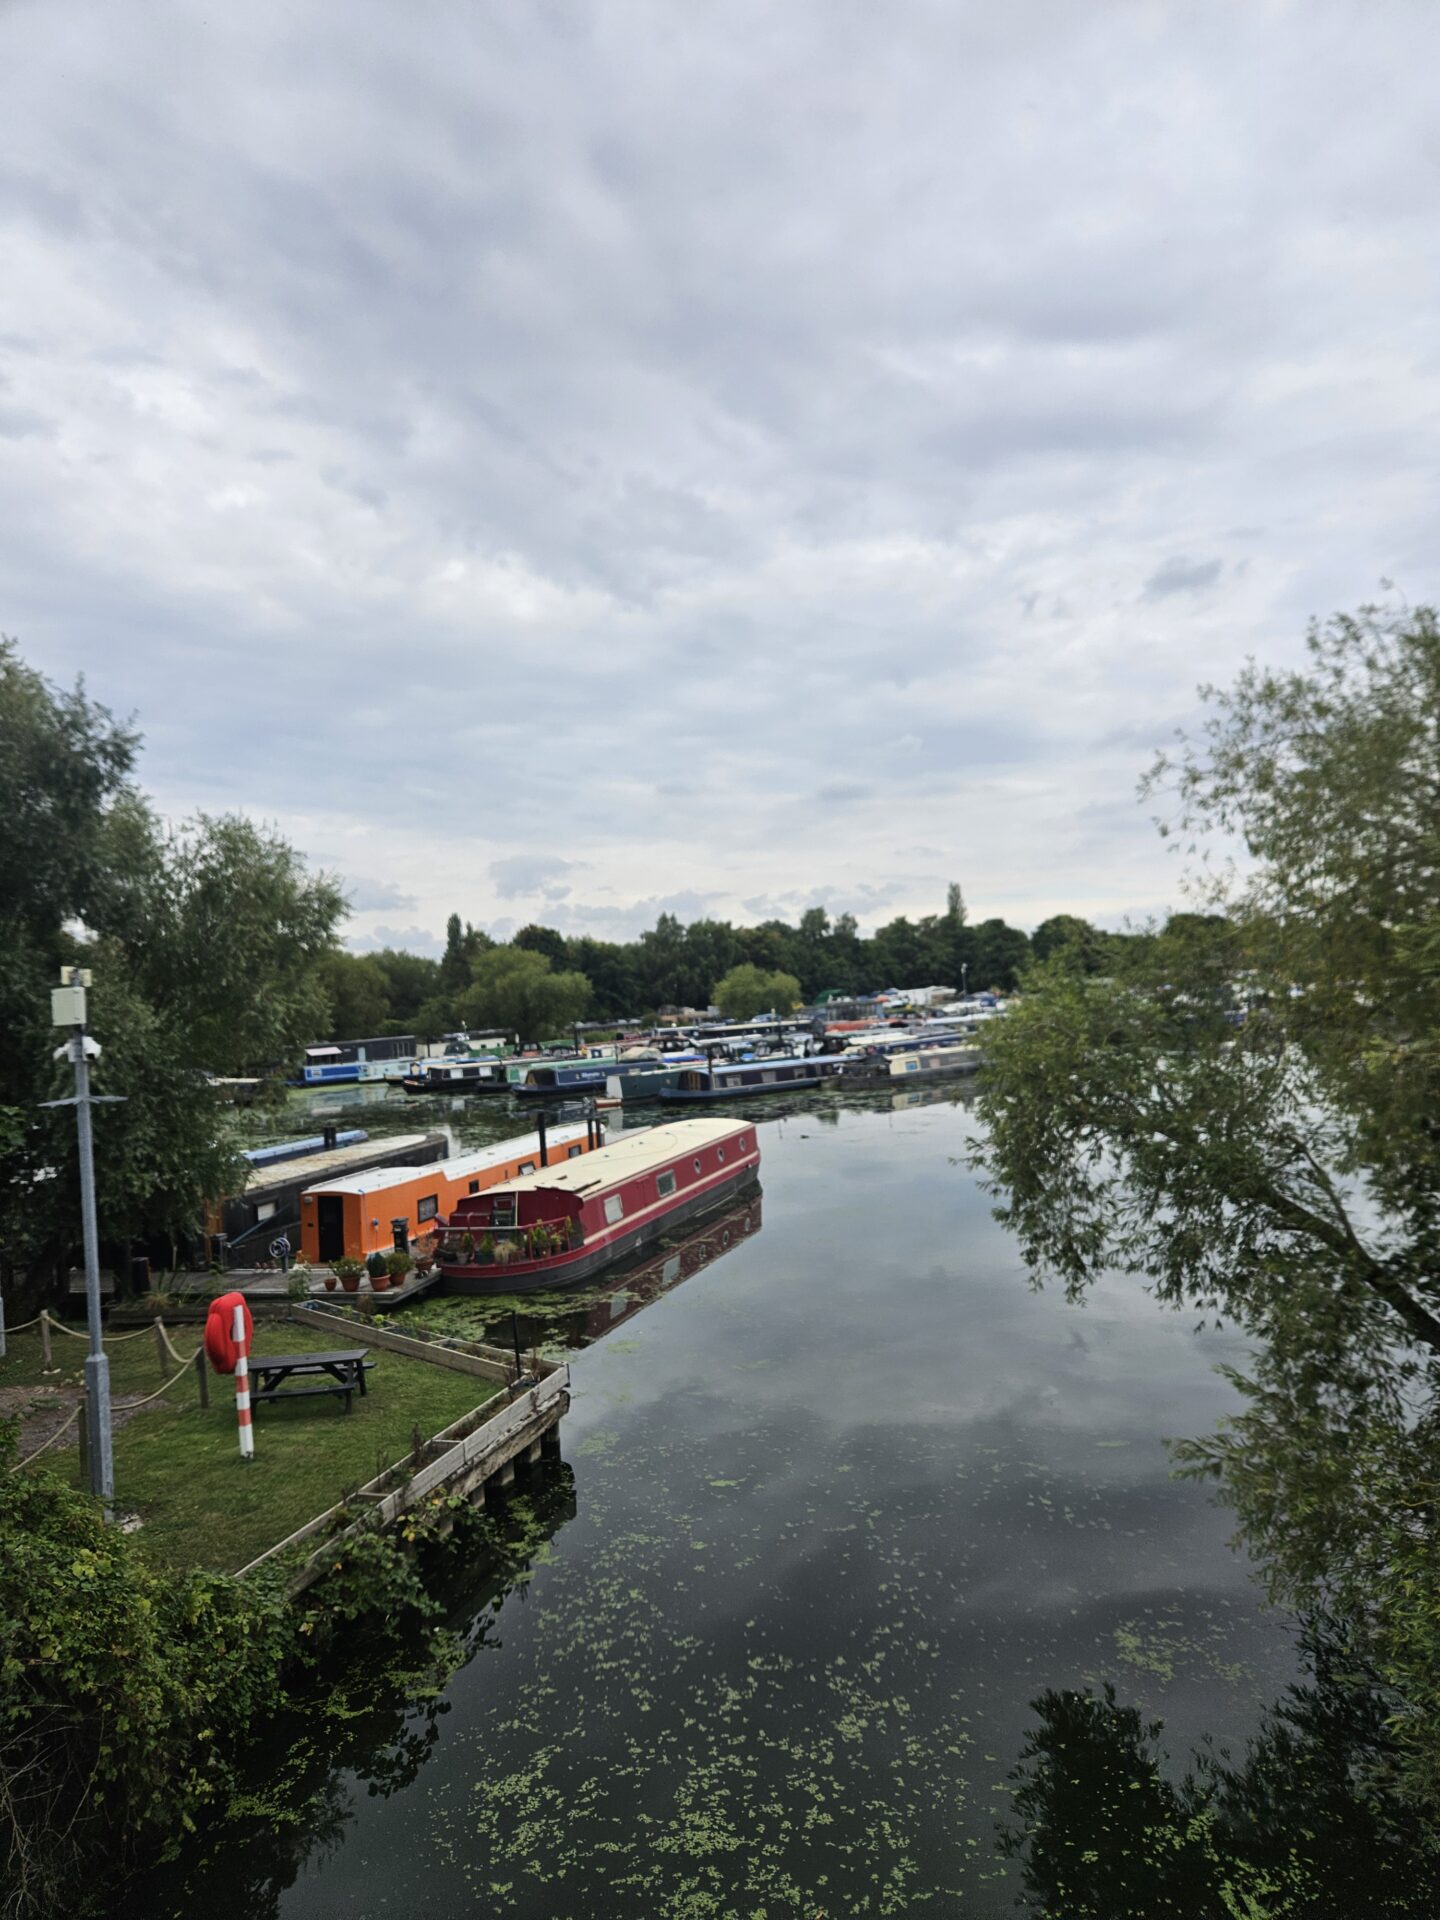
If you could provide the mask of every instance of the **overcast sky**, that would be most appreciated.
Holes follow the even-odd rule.
[[[1413,600],[1436,596],[1440,10],[1431,4],[1051,5],[770,0],[766,5],[249,1],[240,6],[0,1],[0,623],[34,664],[140,718],[144,782],[168,813],[245,808],[346,879],[353,942],[435,948],[451,908],[503,932],[527,920],[628,936],[665,908],[751,920],[822,901],[866,923],[939,908],[954,876],[972,911],[1029,925],[1062,908],[1115,924],[1175,899],[1177,875],[1133,789],[1153,750],[1196,716],[1196,682],[1229,677],[1245,656],[1297,658],[1307,617],[1376,597],[1384,578]]]

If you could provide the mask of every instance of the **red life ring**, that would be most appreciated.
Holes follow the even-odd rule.
[[[252,1315],[243,1295],[236,1291],[219,1296],[212,1302],[208,1312],[204,1335],[204,1347],[213,1368],[219,1374],[234,1374],[239,1350],[233,1336],[234,1309],[237,1304],[241,1306],[245,1333],[245,1349],[248,1356],[253,1338]]]

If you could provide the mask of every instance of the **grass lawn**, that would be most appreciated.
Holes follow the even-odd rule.
[[[211,1407],[200,1409],[194,1372],[123,1426],[114,1439],[116,1503],[144,1520],[137,1541],[156,1562],[235,1570],[408,1452],[416,1426],[425,1439],[500,1391],[494,1382],[376,1349],[366,1397],[353,1396],[348,1416],[340,1397],[298,1397],[293,1404],[267,1403],[255,1418],[255,1458],[246,1465],[239,1456],[232,1380],[211,1374]],[[113,1399],[120,1400],[156,1391],[162,1378],[149,1330],[142,1339],[110,1345]],[[342,1337],[287,1323],[256,1322],[256,1354],[325,1350],[346,1344]],[[9,1358],[0,1363],[0,1389],[40,1383],[38,1335],[12,1339]],[[66,1347],[64,1372],[46,1382],[79,1383],[85,1348],[57,1334],[54,1345]],[[60,1445],[43,1456],[45,1465],[79,1483],[77,1449]],[[181,1327],[170,1332],[177,1351],[186,1355],[198,1344],[199,1327]]]

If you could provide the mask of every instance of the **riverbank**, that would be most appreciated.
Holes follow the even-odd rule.
[[[154,1342],[147,1328],[139,1336],[108,1341],[116,1416],[114,1451],[117,1508],[135,1526],[136,1546],[156,1566],[235,1572],[413,1449],[417,1433],[424,1441],[502,1391],[499,1383],[392,1353],[379,1355],[364,1396],[353,1395],[348,1414],[337,1397],[268,1402],[255,1422],[256,1456],[247,1465],[239,1457],[232,1381],[211,1374],[209,1408],[200,1406],[195,1368],[166,1367],[175,1384],[134,1413],[126,1403],[148,1399],[164,1382]],[[13,1336],[0,1370],[0,1411],[21,1419],[21,1459],[51,1436],[82,1398],[84,1341],[51,1336],[58,1374],[44,1374],[38,1333]],[[255,1321],[255,1355],[317,1352],[336,1347],[334,1330],[315,1331],[288,1319]],[[72,1487],[84,1484],[73,1431],[43,1455],[47,1467]],[[172,1335],[182,1359],[194,1355],[200,1328],[184,1326]]]

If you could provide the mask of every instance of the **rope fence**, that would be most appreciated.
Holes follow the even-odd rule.
[[[79,1331],[68,1326],[43,1310],[38,1319],[47,1319],[52,1330],[61,1332],[70,1337],[84,1341],[88,1341],[88,1333]],[[102,1334],[102,1340],[107,1343],[117,1344],[140,1337],[152,1330],[148,1325],[123,1334]]]
[[[16,1462],[17,1469],[32,1462],[58,1441],[79,1418],[84,1410],[84,1401],[78,1403],[66,1421],[45,1441],[21,1459]]]

